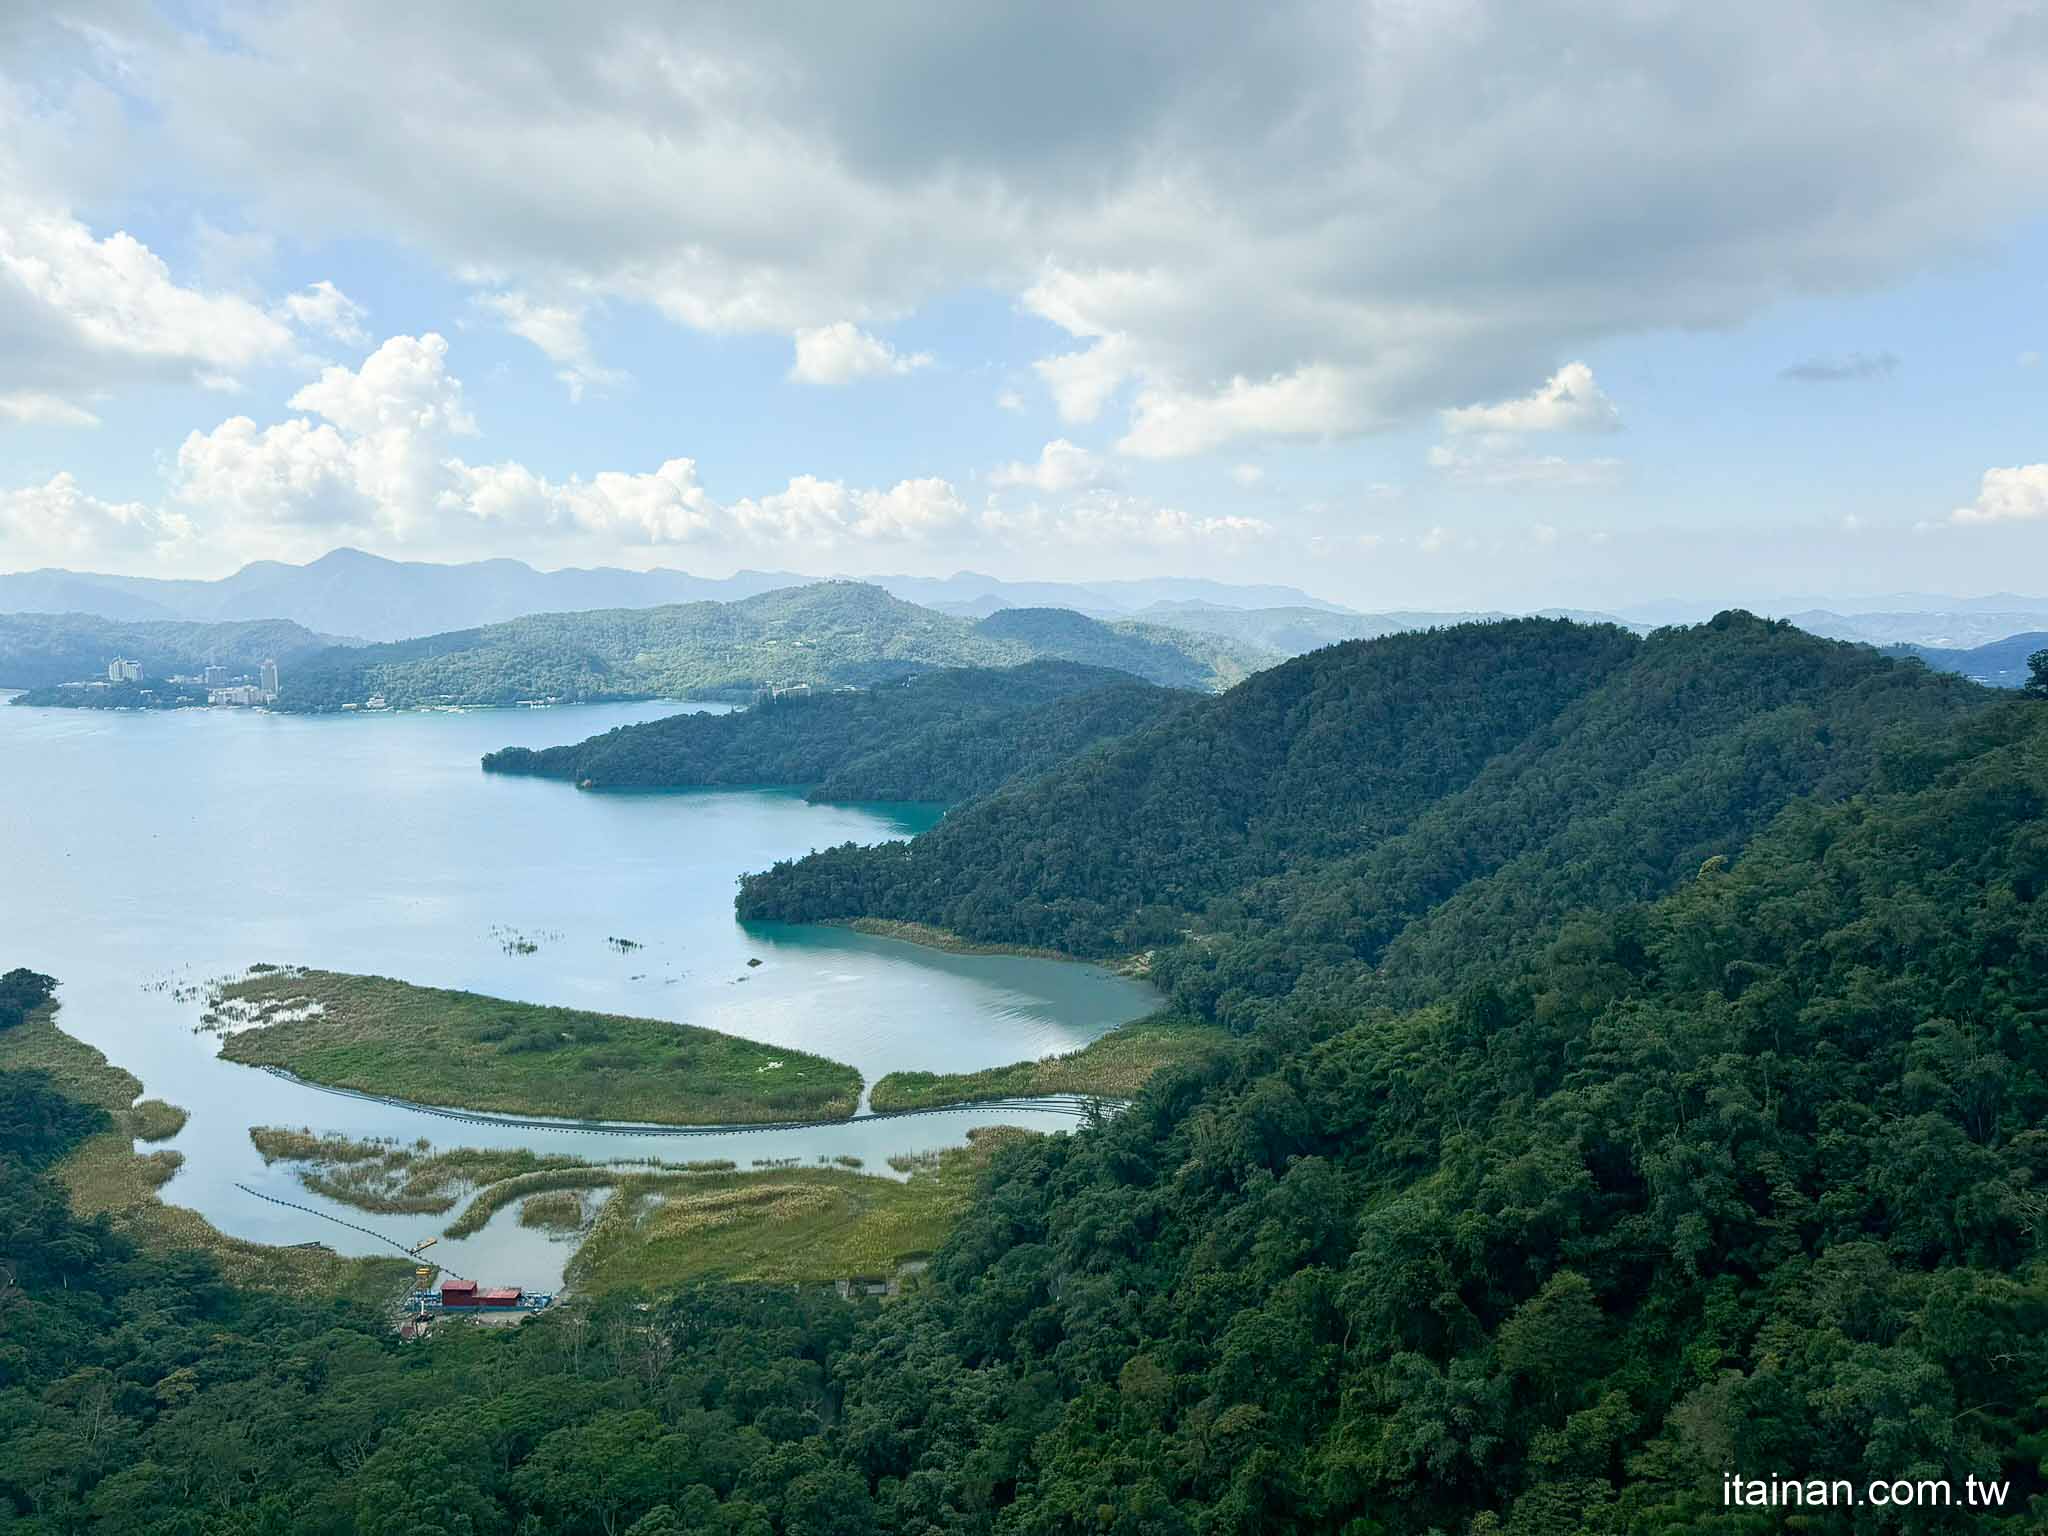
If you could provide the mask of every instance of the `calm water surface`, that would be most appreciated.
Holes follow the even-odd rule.
[[[953,956],[835,929],[737,925],[731,910],[737,876],[820,846],[901,836],[931,823],[929,806],[814,807],[781,790],[587,795],[555,782],[482,775],[480,754],[503,745],[549,746],[678,710],[655,704],[319,719],[222,710],[135,714],[0,707],[0,829],[10,877],[0,884],[0,967],[23,963],[60,977],[61,1023],[193,1116],[173,1143],[187,1162],[163,1193],[233,1234],[270,1243],[322,1240],[345,1252],[380,1252],[374,1240],[242,1194],[235,1183],[322,1208],[411,1243],[435,1233],[450,1217],[368,1216],[307,1194],[285,1166],[266,1170],[246,1137],[250,1125],[277,1124],[453,1145],[519,1145],[601,1159],[861,1156],[878,1172],[888,1154],[958,1144],[976,1123],[1072,1124],[1055,1116],[984,1112],[705,1137],[645,1137],[474,1125],[323,1092],[217,1059],[214,1038],[194,1032],[201,1005],[174,1000],[171,989],[266,961],[386,974],[421,983],[676,1020],[817,1052],[855,1065],[870,1083],[892,1069],[967,1070],[1073,1048],[1157,1005],[1152,989],[1087,966],[1012,957]],[[554,1285],[570,1248],[519,1226],[509,1206],[478,1236],[435,1249],[452,1267],[490,1282]],[[515,936],[539,945],[531,955],[506,952]],[[605,942],[616,935],[645,947],[621,954]]]

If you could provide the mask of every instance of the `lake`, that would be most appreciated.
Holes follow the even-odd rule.
[[[671,1137],[480,1125],[341,1096],[218,1060],[214,1036],[194,1032],[202,1005],[174,998],[174,989],[270,962],[366,972],[500,996],[669,1019],[816,1052],[854,1065],[870,1084],[892,1069],[970,1070],[1074,1048],[1158,1005],[1153,989],[1092,966],[1018,957],[952,955],[833,928],[738,925],[731,910],[738,875],[814,848],[910,835],[936,819],[932,806],[816,807],[783,790],[590,795],[557,782],[482,774],[477,760],[494,747],[558,745],[686,707],[654,704],[314,718],[232,710],[127,713],[0,707],[0,824],[10,875],[0,892],[0,969],[23,964],[60,978],[61,1024],[193,1116],[172,1146],[187,1162],[162,1193],[232,1234],[271,1244],[320,1240],[348,1254],[386,1251],[368,1237],[243,1194],[237,1183],[332,1212],[409,1243],[434,1234],[450,1217],[369,1216],[304,1192],[286,1164],[266,1170],[246,1136],[250,1125],[271,1124],[463,1146],[520,1145],[600,1159],[774,1158],[853,1154],[878,1171],[889,1154],[959,1144],[974,1124],[1071,1125],[1058,1115],[985,1110],[767,1132]],[[466,1274],[540,1289],[556,1284],[570,1247],[517,1224],[509,1206],[480,1234],[434,1251]]]

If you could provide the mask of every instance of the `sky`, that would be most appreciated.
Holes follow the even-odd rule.
[[[1284,583],[1360,607],[1618,607],[1659,599],[1762,603],[1796,594],[2048,592],[2048,5],[2012,0],[1671,1],[1434,0],[1207,8],[1145,3],[547,4],[537,0],[64,0],[0,8],[0,566],[204,576],[348,545],[399,558],[849,574],[982,572],[1064,580],[1170,575]]]

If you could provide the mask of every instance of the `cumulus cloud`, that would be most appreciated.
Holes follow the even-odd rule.
[[[757,540],[811,547],[832,546],[848,539],[863,541],[916,541],[961,523],[968,511],[952,486],[941,478],[906,480],[887,490],[856,490],[838,482],[805,475],[793,478],[783,492],[734,502],[726,512],[741,533]]]
[[[366,346],[370,338],[363,324],[369,314],[365,308],[351,299],[330,281],[322,280],[284,298],[282,309],[290,321],[305,330],[316,332],[350,346]]]
[[[1599,387],[1589,366],[1579,361],[1566,364],[1528,395],[1490,405],[1475,405],[1444,410],[1441,418],[1446,433],[1519,433],[1565,431],[1611,432],[1621,429],[1620,411]]]
[[[1899,367],[1900,361],[1893,353],[1888,351],[1873,354],[1857,352],[1839,356],[1811,358],[1782,369],[1779,376],[1785,381],[1805,383],[1828,383],[1864,380],[1889,376]]]
[[[1120,452],[1140,458],[1165,459],[1198,454],[1243,437],[1329,436],[1363,428],[1367,409],[1360,400],[1354,375],[1322,364],[1257,381],[1239,377],[1215,392],[1187,391],[1167,386],[1145,388],[1138,396],[1131,430],[1116,444]]]
[[[92,413],[80,402],[123,384],[149,379],[232,377],[235,370],[288,359],[294,344],[287,325],[238,295],[210,294],[177,283],[165,262],[144,243],[121,231],[100,237],[60,206],[35,202],[17,192],[0,191],[0,395],[20,404],[10,415],[85,424]],[[0,156],[0,184],[10,168]]]
[[[125,81],[161,112],[165,140],[228,184],[259,189],[266,219],[401,241],[456,268],[490,263],[511,287],[637,300],[691,327],[791,335],[912,312],[931,298],[977,288],[1013,294],[1072,340],[1047,344],[1040,372],[1067,421],[1091,420],[1135,380],[1131,452],[1185,454],[1247,436],[1351,434],[1507,393],[1559,358],[1614,335],[1736,323],[1791,295],[1861,290],[1926,266],[2042,191],[2041,33],[2018,25],[2006,0],[1883,9],[1827,0],[1599,18],[1557,1],[1343,7],[1292,0],[1187,26],[1179,9],[1058,8],[1017,15],[914,0],[885,28],[848,8],[807,4],[798,14],[713,0],[684,16],[662,0],[506,18],[489,0],[330,6],[309,0],[226,0],[198,37],[126,20]],[[1341,380],[1313,409],[1279,409],[1271,380]],[[337,157],[325,124],[351,124],[350,154]],[[1470,110],[1470,81],[1487,81],[1487,111]]]
[[[70,473],[59,473],[43,484],[0,493],[0,561],[96,558],[108,555],[165,554],[191,537],[193,530],[186,518],[137,502],[108,502],[85,493]]]
[[[907,374],[934,361],[929,353],[899,354],[885,343],[843,320],[826,326],[798,330],[795,335],[795,359],[789,375],[794,381],[827,386],[842,385],[866,377]]]
[[[1949,517],[1952,522],[1965,525],[2048,520],[2048,463],[1987,469],[1982,476],[1978,497],[1970,505],[1955,509]]]
[[[540,303],[517,291],[485,292],[474,297],[478,305],[501,320],[510,332],[528,341],[559,366],[556,377],[567,389],[572,403],[580,402],[587,390],[621,384],[627,376],[622,372],[605,368],[596,362],[585,328],[586,311],[580,306]]]
[[[1258,486],[1265,478],[1265,470],[1256,464],[1240,463],[1231,470],[1232,479],[1241,487],[1249,489]]]
[[[989,484],[995,488],[1025,487],[1047,494],[1062,494],[1101,479],[1102,471],[1098,456],[1061,437],[1045,444],[1035,463],[1011,462],[997,467],[989,474]]]

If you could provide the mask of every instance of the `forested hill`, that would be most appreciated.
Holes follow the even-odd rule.
[[[1740,613],[1640,640],[1617,628],[1532,619],[1463,627],[1340,645],[1296,659],[1086,760],[1008,787],[910,842],[826,850],[743,881],[741,917],[790,920],[868,916],[920,921],[982,940],[1050,946],[1089,956],[1161,945],[1156,971],[1186,1003],[1238,1023],[1309,975],[1346,978],[1370,964],[1396,999],[1412,995],[1404,976],[1438,974],[1447,955],[1469,971],[1496,962],[1574,909],[1653,898],[1714,853],[1730,853],[1795,797],[1863,788],[1895,731],[1980,709],[1988,695],[1971,684]]]
[[[1661,901],[1574,919],[1491,985],[1467,985],[1461,956],[1420,1010],[1341,1009],[1300,994],[1224,1058],[1156,1076],[1127,1111],[1096,1126],[1009,1146],[918,1284],[886,1307],[768,1286],[587,1299],[508,1330],[455,1328],[402,1344],[385,1316],[323,1300],[235,1290],[203,1255],[142,1253],[104,1221],[73,1219],[47,1165],[103,1122],[32,1073],[0,1073],[0,1230],[8,1233],[0,1513],[23,1531],[402,1533],[430,1531],[1039,1536],[1300,1532],[1313,1536],[1599,1536],[2036,1532],[2048,1525],[2048,1272],[2041,1255],[2048,1051],[2048,703],[2016,699],[1901,738],[1855,796],[1790,805],[1734,859],[1706,862]],[[1729,1473],[1868,1486],[1904,1477],[1947,1486],[1954,1506],[1730,1509]]]
[[[870,687],[930,669],[967,666],[1008,666],[1073,650],[982,632],[972,623],[897,600],[879,587],[851,582],[829,582],[768,592],[733,603],[700,602],[656,608],[539,615],[416,640],[338,650],[311,659],[284,677],[280,708],[298,711],[334,710],[381,695],[392,708],[439,703],[490,705],[543,697],[564,701],[649,697],[748,698],[758,688],[789,685]],[[1117,655],[1119,668],[1148,680],[1175,685],[1220,686],[1240,674],[1227,643],[1181,634],[1166,646],[1151,637],[1124,636],[1076,614],[1077,624],[1104,632],[1099,650]]]
[[[1227,687],[1281,658],[1279,652],[1228,637],[1127,620],[1098,621],[1072,610],[1055,608],[1011,608],[993,614],[977,623],[975,632],[986,638],[1026,647],[1034,654],[1120,670],[1166,686],[1196,689]]]
[[[139,661],[146,677],[156,679],[222,664],[236,674],[253,673],[265,659],[276,659],[288,672],[298,661],[335,645],[336,641],[280,619],[208,623],[176,621],[112,621],[80,614],[0,614],[0,687],[37,688],[107,676],[108,663],[117,657]]]
[[[508,748],[483,758],[485,771],[566,779],[591,788],[677,788],[716,785],[802,785],[814,801],[965,800],[1022,773],[1040,772],[1186,705],[1188,695],[1137,681],[1125,673],[1063,661],[1039,661],[1004,669],[951,669],[925,673],[867,690],[775,698],[730,715],[688,714],[613,730],[580,743],[539,750]]]

